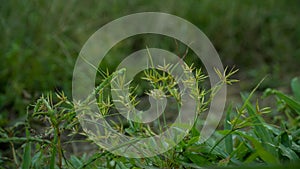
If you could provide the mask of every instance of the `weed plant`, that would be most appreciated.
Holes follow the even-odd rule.
[[[186,137],[172,149],[162,154],[153,157],[141,158],[127,158],[115,155],[101,148],[94,145],[90,135],[82,129],[75,111],[75,106],[80,106],[80,102],[71,102],[62,91],[54,94],[50,93],[38,99],[35,105],[28,107],[26,121],[17,123],[13,127],[0,128],[1,142],[0,164],[1,168],[70,168],[191,168],[199,168],[217,166],[222,167],[245,166],[260,167],[288,165],[292,168],[299,162],[300,148],[300,126],[299,79],[295,78],[291,84],[295,96],[289,96],[277,90],[271,89],[266,90],[264,97],[271,96],[277,99],[277,110],[267,107],[261,108],[258,101],[252,100],[253,95],[259,84],[248,94],[242,94],[243,104],[237,107],[228,106],[223,125],[219,127],[212,137],[203,143],[199,142],[200,133],[197,126],[201,119],[197,118],[194,125]],[[145,70],[143,78],[148,81],[152,88],[164,92],[167,97],[173,97],[177,102],[174,106],[180,107],[180,99],[181,95],[176,82],[165,67],[179,66],[183,65],[162,65],[158,68]],[[169,125],[164,115],[151,124],[144,124],[120,120],[117,115],[110,122],[115,130],[123,134],[138,137],[145,137],[152,136],[166,129]],[[97,101],[89,104],[98,104],[102,119],[115,115],[116,111],[110,93],[110,85],[116,77],[116,73],[109,75],[102,72],[106,77],[95,89],[91,97],[97,96]],[[197,83],[196,87],[193,91],[193,97],[197,98],[199,103],[197,109],[197,115],[204,113],[214,95],[219,90],[218,85],[208,90],[202,85],[206,77],[200,69],[185,65],[183,70],[193,72]],[[215,70],[220,77],[220,85],[229,84],[237,82],[229,77],[237,71],[226,69],[224,73]],[[269,122],[264,120],[263,115],[276,112],[281,114],[276,123]],[[93,147],[94,151],[85,152],[83,148],[75,153],[74,148],[81,142],[88,143],[87,147]],[[140,103],[134,92],[135,87],[131,87],[130,98],[129,102],[136,106]],[[154,90],[145,91],[145,95],[155,95]],[[118,101],[127,104],[123,99]],[[90,102],[89,98],[82,102]]]

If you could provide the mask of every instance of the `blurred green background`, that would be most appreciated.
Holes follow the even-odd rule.
[[[198,26],[209,38],[219,53],[224,66],[235,66],[240,70],[236,77],[241,80],[240,84],[241,90],[248,90],[259,82],[265,76],[270,74],[261,88],[271,87],[276,88],[287,86],[293,76],[299,76],[300,50],[300,22],[299,11],[300,1],[295,0],[285,1],[266,0],[262,1],[242,0],[244,1],[230,0],[215,1],[207,0],[201,0],[175,1],[171,0],[159,1],[140,1],[136,0],[126,1],[121,0],[103,1],[82,1],[76,0],[64,1],[56,0],[50,1],[28,0],[15,0],[7,1],[1,0],[0,11],[0,49],[1,53],[0,70],[0,126],[8,125],[24,115],[29,104],[33,104],[35,99],[43,93],[50,91],[64,91],[71,99],[71,84],[73,67],[81,47],[90,36],[103,25],[122,16],[138,12],[157,11],[173,14],[183,18]],[[103,65],[116,65],[114,59],[145,47],[160,47],[172,50],[176,45],[172,39],[161,40],[158,36],[138,36],[129,39],[118,45],[110,53],[110,58],[104,61]],[[186,50],[181,47],[181,51]]]

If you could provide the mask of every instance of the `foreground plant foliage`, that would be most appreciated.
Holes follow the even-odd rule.
[[[29,107],[26,120],[9,127],[0,129],[1,141],[0,166],[4,168],[71,168],[143,168],[147,167],[152,168],[197,168],[215,166],[219,167],[248,165],[252,166],[279,165],[299,162],[300,150],[300,116],[299,80],[294,79],[291,84],[295,96],[289,96],[279,91],[271,89],[266,90],[264,97],[273,97],[277,98],[276,109],[268,107],[261,108],[258,102],[253,99],[257,86],[250,94],[242,94],[243,104],[237,107],[229,106],[226,111],[223,125],[204,143],[199,143],[199,131],[198,126],[201,122],[200,118],[196,119],[195,125],[187,136],[177,145],[172,149],[160,155],[151,158],[133,159],[117,156],[98,147],[91,141],[83,131],[78,121],[74,107],[80,103],[72,103],[63,93],[49,94],[38,99],[35,105]],[[121,120],[110,120],[111,124],[121,133],[132,136],[141,136],[146,137],[162,131],[169,125],[164,117],[151,126],[132,122],[125,123]],[[151,88],[160,89],[176,100],[180,98],[179,92],[174,88],[176,84],[170,75],[154,69],[144,71],[144,79],[150,83]],[[190,66],[185,69],[194,72],[198,84],[194,94],[202,104],[197,108],[199,115],[204,112],[215,93],[218,87],[208,90],[204,90],[203,82],[205,77],[201,71]],[[108,75],[96,89],[98,103],[102,115],[111,116],[114,108],[108,90],[113,75]],[[235,71],[231,70],[224,75],[217,71],[221,79],[220,84],[230,84],[237,81],[228,79]],[[135,105],[139,105],[139,100],[134,94],[135,87],[132,88],[131,102]],[[267,121],[263,118],[270,114],[279,117]],[[83,145],[90,149],[85,151]]]

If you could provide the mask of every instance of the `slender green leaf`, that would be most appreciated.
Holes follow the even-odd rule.
[[[257,139],[252,136],[245,134],[244,133],[239,131],[235,131],[236,134],[238,134],[243,137],[247,139],[252,142],[252,143],[254,146],[255,150],[261,159],[262,159],[266,162],[272,164],[279,164],[279,160],[271,153],[263,147],[263,146]]]
[[[78,169],[82,169],[85,168],[92,163],[98,159],[106,155],[107,153],[108,152],[103,152],[101,153],[96,153],[87,160],[82,165],[78,167]]]
[[[281,153],[282,155],[287,157],[291,160],[294,161],[298,161],[299,159],[298,155],[291,149],[287,147],[282,144],[280,144],[279,146],[279,150],[280,149],[282,153]]]
[[[256,158],[259,157],[259,154],[256,152],[252,153],[244,162],[245,164],[250,163],[254,161],[255,161]]]
[[[287,132],[285,130],[280,136],[280,143],[286,147],[291,148],[292,144],[291,139],[290,141],[289,136]]]
[[[58,138],[57,139],[57,135],[54,135],[54,139],[52,147],[51,157],[50,162],[50,169],[55,169],[55,162],[57,150],[57,146],[56,146]]]
[[[37,152],[32,158],[32,167],[35,168],[40,168],[42,160],[41,161],[42,156],[43,156],[41,151]]]
[[[71,155],[70,159],[70,163],[71,162],[73,166],[82,166],[83,165],[82,161],[75,156],[73,155]]]
[[[31,144],[28,140],[25,146],[23,157],[22,165],[22,169],[29,169],[31,164]],[[26,137],[30,137],[28,128],[26,128]]]
[[[265,126],[265,122],[258,112],[256,112],[254,107],[253,107],[249,101],[245,101],[247,111],[252,118],[251,118],[254,125],[254,130],[258,138],[260,138],[262,141],[264,146],[268,151],[276,156],[278,155],[275,146],[271,146],[276,144],[274,144],[274,139],[273,141],[271,133]]]
[[[198,154],[188,153],[183,154],[185,155],[185,157],[189,158],[193,163],[199,165],[197,166],[202,166],[209,163],[208,159]]]
[[[267,89],[265,93],[267,95],[273,94],[277,96],[280,100],[281,99],[292,109],[299,115],[300,115],[300,103],[288,96],[277,90]]]
[[[231,119],[230,118],[230,114],[232,111],[232,106],[231,103],[226,112],[226,116],[224,125],[224,129],[227,130],[232,130],[232,127],[230,123],[229,123]],[[225,147],[228,154],[232,154],[231,153],[233,150],[233,142],[232,135],[229,134],[225,139]]]

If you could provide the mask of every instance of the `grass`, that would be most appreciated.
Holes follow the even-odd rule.
[[[3,33],[0,39],[1,46],[0,79],[0,106],[1,115],[0,122],[1,126],[9,125],[9,120],[26,115],[26,106],[34,101],[42,94],[51,91],[62,90],[71,98],[71,86],[72,70],[77,56],[81,48],[90,35],[106,23],[112,20],[131,13],[147,11],[159,11],[174,14],[190,21],[202,30],[209,38],[219,52],[224,65],[236,65],[241,70],[238,76],[241,81],[247,81],[241,85],[246,91],[252,88],[267,74],[272,74],[271,78],[267,79],[261,88],[287,86],[289,79],[297,75],[299,59],[299,39],[300,31],[297,7],[299,2],[293,0],[289,3],[270,0],[262,2],[247,1],[243,3],[236,1],[232,2],[227,0],[221,2],[205,0],[201,1],[193,0],[189,2],[175,2],[168,0],[163,3],[159,1],[132,1],[128,4],[119,0],[112,2],[105,1],[100,3],[96,1],[84,2],[73,0],[66,5],[59,1],[47,2],[15,0],[1,3],[0,11],[0,29]],[[125,56],[131,52],[146,47],[156,47],[174,51],[174,40],[150,35],[144,35],[125,40],[112,50],[106,61],[113,68],[120,56]],[[185,60],[190,63],[199,63],[194,57],[190,57]],[[185,51],[184,46],[179,51]],[[248,81],[255,81],[249,84]]]
[[[298,11],[299,1],[293,0],[288,2],[271,0],[261,1],[228,1],[192,0],[188,2],[167,0],[162,3],[158,1],[133,1],[127,2],[119,0],[113,1],[83,1],[73,0],[65,4],[58,0],[41,2],[37,0],[29,1],[12,0],[0,3],[0,29],[2,33],[0,40],[1,61],[0,82],[0,168],[136,168],[147,166],[155,168],[171,168],[228,167],[241,166],[274,168],[286,165],[296,168],[299,160],[299,120],[300,84],[298,74],[300,34]],[[210,39],[219,53],[224,65],[235,65],[240,70],[235,76],[239,78],[242,90],[250,91],[253,87],[260,92],[265,91],[264,97],[271,97],[277,99],[271,105],[276,107],[261,107],[262,100],[255,100],[253,92],[241,94],[243,102],[240,106],[228,106],[223,123],[211,139],[201,144],[197,142],[200,133],[196,125],[185,138],[173,149],[156,157],[140,159],[130,159],[114,155],[94,145],[80,127],[71,98],[71,83],[73,66],[81,47],[91,34],[105,24],[124,15],[146,11],[159,11],[174,14],[191,22],[201,29]],[[180,54],[185,53],[186,46],[169,38],[156,35],[144,35],[131,37],[121,42],[108,53],[100,67],[109,76],[123,57],[146,46],[162,48]],[[151,135],[157,123],[149,128],[135,123],[125,123],[119,127],[113,120],[111,123],[121,132],[131,135]],[[149,79],[163,75],[158,71],[154,74],[140,74],[145,78],[134,81],[131,92],[135,92],[137,98],[152,87]],[[197,70],[201,67],[201,63],[190,50],[189,57],[184,58],[190,67],[193,63]],[[98,98],[102,111],[115,111],[110,100]],[[99,76],[98,90],[105,89],[103,98],[108,98],[106,83],[99,84],[105,79],[109,82],[110,78],[104,78]],[[164,83],[163,90],[168,92],[172,78]],[[206,102],[210,99],[209,90],[201,93]],[[277,88],[291,89],[291,93],[284,93]],[[198,111],[202,112],[208,107],[202,106]],[[262,84],[260,80],[269,74]],[[198,119],[196,124],[201,124],[202,120]],[[91,148],[87,150],[77,150],[81,148]],[[255,84],[261,84],[256,89]],[[291,78],[291,87],[288,86]],[[136,87],[136,84],[144,84]]]
[[[92,135],[87,129],[82,129],[75,111],[74,107],[79,105],[68,100],[63,92],[55,94],[55,98],[51,93],[38,99],[35,105],[28,109],[28,114],[25,122],[15,124],[12,128],[1,128],[0,132],[1,136],[0,143],[8,144],[10,149],[1,153],[1,166],[5,168],[19,167],[26,168],[60,168],[142,168],[146,166],[150,168],[191,168],[216,167],[253,166],[265,168],[272,166],[288,165],[296,167],[299,161],[300,147],[299,105],[297,93],[299,89],[295,89],[295,96],[286,95],[274,89],[266,89],[265,96],[273,96],[278,100],[277,109],[273,110],[268,107],[260,108],[258,101],[252,103],[252,98],[260,83],[250,94],[241,96],[245,102],[235,109],[231,106],[227,109],[223,129],[219,127],[212,137],[202,143],[198,142],[200,134],[197,124],[202,120],[196,120],[195,124],[187,135],[173,148],[162,154],[153,157],[137,158],[127,158],[119,156],[99,147],[93,152],[87,153],[83,151],[77,154],[67,145],[85,142],[93,146]],[[114,129],[123,134],[138,137],[147,137],[164,130],[158,126],[169,126],[165,122],[158,119],[156,123],[142,125],[134,122],[126,122],[121,120],[111,121]],[[144,71],[144,76],[154,89],[161,89],[171,97],[175,97],[179,94],[174,91],[170,73],[160,73],[155,69]],[[96,89],[98,99],[97,104],[101,110],[102,118],[114,115],[110,113],[113,108],[110,97],[103,97],[116,74],[106,77]],[[193,95],[203,101],[202,106],[197,109],[199,115],[204,112],[217,87],[205,92],[203,84],[204,77],[202,73],[197,73],[198,86]],[[287,114],[276,125],[264,120],[263,115],[271,113],[274,111]],[[237,80],[230,80],[230,76],[224,76],[220,81],[229,84]],[[131,98],[131,104],[138,103],[132,89]],[[292,86],[299,85],[298,80],[292,80]],[[115,146],[116,151],[127,144]],[[195,73],[198,69],[187,68]],[[44,121],[35,127],[37,121]],[[232,75],[234,71],[226,73]],[[128,145],[133,145],[130,140]],[[85,101],[91,104],[90,100]]]

